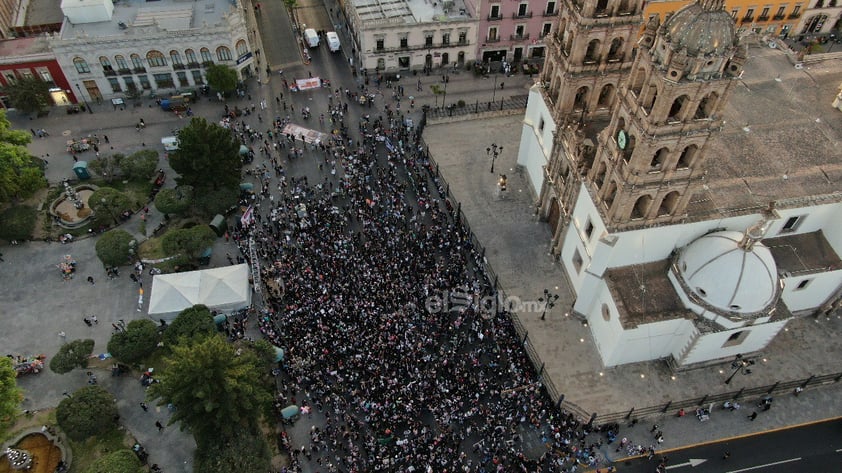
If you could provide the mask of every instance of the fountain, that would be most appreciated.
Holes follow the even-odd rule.
[[[31,454],[28,451],[8,448],[6,450],[6,457],[12,470],[28,470],[31,468],[33,459]]]
[[[20,472],[37,473],[54,473],[59,466],[67,467],[63,459],[64,455],[62,449],[44,433],[34,432],[25,435],[12,447],[7,448],[0,456],[0,473],[16,473]]]
[[[93,212],[88,204],[88,200],[96,189],[96,186],[88,185],[80,185],[73,188],[68,181],[64,179],[63,184],[64,190],[63,194],[53,201],[50,207],[50,213],[58,224],[65,228],[77,228],[83,225],[93,216]]]

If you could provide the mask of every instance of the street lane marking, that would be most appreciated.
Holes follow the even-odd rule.
[[[736,470],[732,470],[726,473],[739,473],[754,470],[787,463],[799,461],[803,458],[799,457],[798,458],[794,458],[780,461],[761,465],[754,466],[742,469]]]
[[[707,461],[706,459],[696,459],[691,458],[687,462],[679,464],[672,465],[665,468],[668,470],[681,467],[688,466],[694,467],[699,465]]]

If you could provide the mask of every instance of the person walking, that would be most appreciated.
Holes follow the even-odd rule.
[[[96,284],[95,283],[94,278],[92,276],[88,276],[87,278],[87,282],[88,282],[92,285]]]
[[[94,325],[98,324],[98,319],[96,315],[92,315],[90,318]]]
[[[161,432],[164,430],[164,426],[163,425],[160,421],[156,420],[155,425],[158,429],[159,432]]]
[[[148,412],[148,405],[144,402],[140,402],[139,404],[141,408],[142,408],[144,412]]]
[[[756,411],[754,411],[749,415],[747,416],[750,421],[754,421],[758,415]]]

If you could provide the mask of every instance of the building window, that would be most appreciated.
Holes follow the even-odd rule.
[[[796,5],[793,10],[790,16],[794,18],[798,17],[799,13],[800,15],[801,5]]]
[[[525,17],[527,14],[528,4],[526,3],[522,3],[518,5],[517,17]]]
[[[120,84],[117,78],[112,77],[108,77],[108,81],[112,90],[112,92],[116,93],[122,91]]]
[[[467,32],[462,31],[464,32],[459,32],[459,39],[458,41],[460,45],[464,45],[467,44]]]
[[[177,78],[179,83],[179,87],[185,87],[189,86],[189,82],[188,81],[186,72],[183,71],[179,71],[175,74],[177,74]]]
[[[155,50],[148,52],[146,57],[150,67],[162,67],[167,65],[165,57],[161,52]]]
[[[539,123],[538,128],[539,132],[543,133],[545,126],[545,121],[543,117],[541,117],[539,121]]]
[[[203,85],[204,81],[200,70],[193,70],[192,72],[194,83],[197,85]]]
[[[806,288],[812,281],[812,279],[804,279],[799,282],[795,290],[802,290]]]
[[[497,41],[498,39],[498,31],[497,27],[490,27],[488,30],[487,41],[492,42]]]
[[[188,63],[189,64],[198,64],[198,61],[194,51],[191,49],[187,49],[185,52],[185,56]]]
[[[732,18],[736,21],[739,13],[739,8],[735,8],[737,9],[732,9],[731,14]]]
[[[162,74],[154,74],[153,76],[158,88],[175,88],[171,73],[164,73]]]
[[[74,65],[78,73],[90,73],[90,68],[87,62],[81,58],[77,57],[73,59]]]
[[[138,79],[141,85],[142,89],[147,90],[151,89],[151,85],[149,81],[148,76],[144,75],[140,75],[139,74]]]
[[[36,72],[37,72],[41,80],[47,83],[52,83],[54,82],[52,77],[48,69],[46,68],[38,68]]]
[[[212,63],[213,61],[211,53],[208,48],[201,48],[200,51],[202,62],[208,64],[208,63]]]
[[[173,49],[170,53],[171,60],[173,65],[182,65],[182,60],[178,51],[174,50]]]
[[[552,29],[552,23],[545,23],[542,25],[542,29],[541,36],[542,38],[550,34]]]
[[[232,57],[230,49],[224,46],[220,46],[217,50],[217,57],[220,62],[227,61],[231,61]]]
[[[116,56],[115,57],[115,62],[119,71],[126,71],[130,70],[125,59],[122,55],[118,55]]]
[[[572,262],[574,268],[577,274],[580,273],[583,265],[583,260],[578,248],[576,248],[573,255]]]
[[[385,48],[385,40],[382,38],[378,38],[376,41],[376,50],[379,51],[383,51]]]
[[[236,50],[238,57],[241,57],[245,55],[249,52],[247,44],[245,41],[241,39],[236,44]]]
[[[33,75],[30,69],[18,69],[17,72],[20,77],[24,79],[32,79]]]
[[[804,216],[794,216],[789,218],[788,218],[780,232],[781,233],[785,233],[794,232],[800,225],[804,219]]]
[[[105,56],[101,56],[99,59],[101,65],[104,71],[108,72],[113,70],[112,66],[109,59]]]
[[[740,345],[746,339],[750,332],[749,330],[742,330],[733,333],[729,336],[727,340],[723,343],[722,348],[730,347]]]
[[[432,33],[428,33],[426,34],[425,35],[425,46],[429,47],[433,46],[433,35]]]
[[[141,71],[145,70],[142,59],[141,58],[138,54],[133,54],[130,56],[131,62],[132,60],[133,68],[137,71]]]
[[[408,37],[406,36],[402,36],[400,39],[400,47],[403,48],[408,48]]]
[[[123,79],[125,83],[127,92],[128,91],[133,91],[137,90],[137,87],[134,82],[132,77],[130,76],[124,76]]]
[[[405,69],[410,67],[410,57],[399,57],[398,59],[398,63],[400,68]]]
[[[9,71],[4,71],[3,74],[6,84],[7,85],[12,85],[16,84],[17,80],[17,78],[13,72]]]
[[[489,18],[490,20],[497,19],[501,18],[500,11],[500,5],[491,5],[490,10]]]
[[[547,15],[552,15],[556,13],[556,2],[554,1],[549,1],[546,6],[545,13]]]
[[[445,45],[449,45],[450,43],[450,33],[443,33],[442,36],[442,44]]]
[[[589,217],[584,228],[585,241],[589,243],[591,239],[594,231],[594,226],[590,218],[591,217]]]
[[[603,303],[601,309],[603,319],[607,322],[610,321],[611,317],[611,312],[609,306],[605,303]]]

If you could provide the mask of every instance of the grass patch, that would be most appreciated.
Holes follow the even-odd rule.
[[[0,226],[0,239],[11,240],[20,240],[25,241],[31,239],[37,219],[37,212],[35,208],[23,205],[15,205],[4,210],[0,215],[0,222],[3,222]]]
[[[71,448],[73,453],[73,460],[70,469],[70,473],[82,473],[95,461],[99,458],[112,452],[126,448],[130,448],[135,443],[135,439],[125,430],[120,428],[115,428],[108,432],[99,436],[92,437],[79,442],[68,439],[67,441]]]
[[[163,258],[167,256],[164,252],[162,246],[162,239],[159,237],[152,237],[141,243],[138,249],[138,254],[141,259],[151,260]]]

